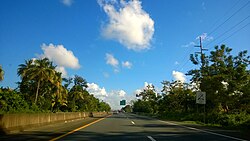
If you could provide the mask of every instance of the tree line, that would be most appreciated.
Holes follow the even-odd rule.
[[[191,54],[190,57],[191,62],[198,67],[195,69],[190,70],[185,74],[191,76],[191,83],[183,83],[179,81],[163,81],[161,93],[157,93],[153,85],[149,85],[137,96],[139,96],[138,100],[134,101],[132,107],[133,111],[143,113],[154,115],[163,118],[178,120],[191,120],[203,122],[204,109],[203,105],[196,104],[196,92],[199,91],[206,92],[205,116],[206,116],[205,122],[211,124],[216,124],[221,126],[244,127],[249,129],[250,125],[250,72],[249,68],[250,60],[250,56],[247,55],[247,51],[241,51],[236,55],[232,55],[232,49],[224,45],[216,46],[214,50],[208,55],[202,54],[201,55],[195,54]]]
[[[110,105],[96,98],[86,90],[88,86],[86,81],[83,77],[76,75],[72,78],[63,78],[61,73],[56,70],[56,66],[47,57],[42,59],[34,59],[26,60],[24,64],[20,64],[18,68],[17,73],[21,78],[21,82],[17,82],[18,86],[16,89],[4,88],[0,88],[0,113],[8,113],[31,112],[74,112],[83,111],[87,112],[98,111],[111,111]],[[3,80],[4,71],[0,65],[0,81]]]

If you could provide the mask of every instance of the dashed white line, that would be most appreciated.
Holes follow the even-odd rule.
[[[149,136],[146,137],[148,138],[152,141],[156,141],[153,137]]]
[[[135,122],[131,121],[132,124],[135,125]]]
[[[221,134],[209,131],[199,129],[191,127],[186,126],[173,123],[165,121],[163,121],[159,120],[162,122],[172,125],[174,125],[182,127],[189,129],[198,131],[203,132],[210,134],[211,134],[224,137],[227,138],[228,138],[241,141],[248,141],[246,140],[234,137]]]

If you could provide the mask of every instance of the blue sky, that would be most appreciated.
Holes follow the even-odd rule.
[[[16,88],[16,83],[21,79],[16,75],[18,66],[27,59],[47,57],[54,61],[57,66],[58,71],[62,71],[65,76],[72,76],[75,74],[82,76],[89,82],[89,91],[101,99],[108,101],[114,107],[118,107],[119,99],[125,99],[129,100],[135,98],[134,93],[137,90],[143,88],[145,84],[150,83],[154,84],[157,88],[161,89],[161,82],[164,80],[180,80],[188,82],[189,78],[182,74],[195,67],[188,60],[190,54],[200,49],[192,47],[200,42],[196,39],[199,35],[203,37],[203,44],[205,48],[213,49],[215,45],[225,44],[233,49],[233,54],[243,50],[249,50],[250,40],[250,4],[249,0],[211,0],[204,1],[198,0],[189,1],[175,0],[159,0],[153,2],[149,0],[135,1],[103,0],[21,0],[2,0],[0,7],[0,62],[5,72],[5,77],[4,81],[0,82],[0,86]]]

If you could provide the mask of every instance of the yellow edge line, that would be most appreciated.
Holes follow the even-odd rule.
[[[110,115],[106,117],[104,117],[102,118],[92,122],[88,124],[75,129],[67,133],[57,137],[50,140],[48,141],[55,141],[61,138],[73,133],[77,131],[87,127],[100,121],[110,116],[112,115]]]

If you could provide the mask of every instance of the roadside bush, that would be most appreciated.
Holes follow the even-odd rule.
[[[248,127],[249,129],[250,119],[250,115],[245,112],[240,112],[242,113],[234,114],[219,114],[215,123],[217,123],[225,127]]]
[[[24,100],[23,95],[13,90],[6,88],[1,88],[0,91],[0,113],[12,113],[25,112],[29,111],[29,107],[28,103]]]

